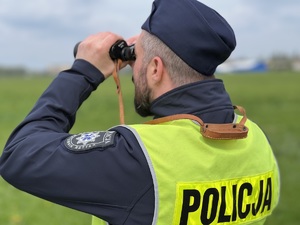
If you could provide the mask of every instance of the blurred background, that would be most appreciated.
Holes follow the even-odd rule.
[[[0,44],[0,67],[16,67],[23,69],[44,71],[68,66],[72,63],[73,57],[72,51],[75,44],[89,35],[102,31],[110,31],[115,32],[126,38],[139,34],[141,26],[148,16],[151,10],[152,0],[141,1],[137,0],[120,1],[98,0],[54,0],[50,1],[44,0],[27,1],[26,3],[15,0],[0,0],[0,29],[1,33]],[[204,0],[203,2],[215,9],[228,20],[236,34],[238,46],[232,55],[231,59],[247,59],[266,62],[271,62],[273,67],[276,60],[282,59],[281,66],[291,66],[299,70],[299,63],[300,47],[299,43],[300,31],[300,3],[296,0],[288,0],[284,1],[276,0],[270,1],[250,0],[235,0],[221,1]]]
[[[280,204],[266,224],[272,225],[299,225],[300,217],[299,211],[300,205],[300,183],[298,173],[300,169],[300,123],[297,117],[300,113],[300,94],[299,90],[300,78],[300,2],[296,0],[279,1],[243,0],[203,0],[202,2],[218,11],[233,27],[237,40],[237,48],[229,59],[217,69],[217,76],[223,79],[234,103],[245,107],[250,118],[258,123],[267,134],[271,142],[281,170],[282,191]],[[10,133],[24,118],[40,95],[60,70],[69,68],[73,61],[73,48],[76,43],[91,34],[103,31],[110,31],[120,34],[126,39],[139,33],[141,26],[151,11],[152,0],[131,0],[123,1],[95,0],[38,0],[32,1],[0,0],[0,128],[0,154]],[[61,207],[26,194],[17,190],[8,184],[0,177],[0,225],[51,225],[55,224],[70,225],[89,225],[91,216]],[[113,80],[109,80],[89,98],[79,111],[76,124],[72,131],[73,133],[93,130],[104,130],[118,123],[118,107]],[[122,77],[126,117],[126,123],[137,123],[145,121],[135,114],[132,103],[133,89],[130,72],[128,68]],[[104,121],[99,121],[99,115],[107,113],[111,116]],[[103,92],[107,96],[103,100]]]

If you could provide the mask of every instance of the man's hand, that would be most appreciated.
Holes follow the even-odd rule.
[[[112,45],[118,40],[124,39],[122,37],[112,33],[108,32],[102,32],[88,37],[83,41],[82,41],[78,47],[77,56],[76,54],[76,59],[82,59],[87,61],[93,65],[102,72],[105,77],[106,78],[107,78],[113,73],[114,67],[114,63],[110,57],[109,55],[109,51]]]
[[[139,33],[138,35],[136,35],[127,39],[126,41],[128,45],[130,45],[135,44],[140,35]]]

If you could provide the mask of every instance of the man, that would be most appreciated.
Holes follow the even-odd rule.
[[[0,171],[3,178],[18,188],[47,200],[94,215],[110,224],[181,224],[263,224],[267,216],[271,214],[277,204],[279,195],[279,178],[277,164],[267,140],[262,131],[252,122],[235,114],[233,106],[221,80],[216,79],[213,75],[217,66],[227,59],[235,47],[235,36],[230,26],[217,12],[195,0],[155,0],[151,14],[143,25],[141,34],[137,37],[129,40],[128,44],[135,43],[136,60],[129,63],[133,69],[133,79],[135,87],[135,110],[142,116],[154,115],[155,120],[148,124],[125,126],[117,126],[106,131],[90,132],[72,135],[68,133],[75,121],[76,112],[80,106],[99,85],[113,73],[114,65],[108,54],[110,47],[123,37],[110,33],[100,33],[89,37],[80,44],[75,62],[70,70],[61,72],[40,98],[30,113],[10,136],[0,161]]]

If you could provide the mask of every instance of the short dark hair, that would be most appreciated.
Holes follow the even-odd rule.
[[[179,86],[190,83],[202,80],[215,78],[212,76],[205,76],[195,70],[188,65],[179,57],[166,45],[158,38],[151,34],[146,31],[143,31],[140,38],[142,47],[144,51],[144,56],[143,63],[148,64],[153,57],[157,56],[161,58],[167,70],[174,85]]]

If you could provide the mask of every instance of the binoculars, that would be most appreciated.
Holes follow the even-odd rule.
[[[117,60],[119,59],[123,61],[133,61],[136,59],[135,50],[134,52],[135,47],[134,44],[129,46],[127,44],[124,40],[118,40],[117,42],[112,45],[109,51],[109,54],[112,60]],[[73,53],[74,57],[76,57],[78,49],[78,47],[81,42],[79,42],[75,45]]]

